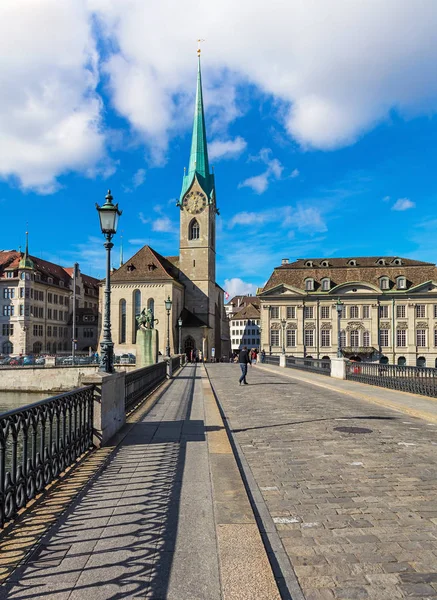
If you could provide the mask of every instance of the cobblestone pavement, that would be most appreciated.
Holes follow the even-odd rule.
[[[266,503],[307,600],[355,599],[394,600],[401,598],[429,599],[437,596],[437,426],[420,419],[404,415],[359,399],[252,367],[248,374],[249,386],[238,386],[239,365],[217,364],[208,366],[209,376],[233,432]]]

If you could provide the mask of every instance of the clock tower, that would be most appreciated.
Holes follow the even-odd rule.
[[[180,208],[180,256],[179,260],[180,278],[185,287],[185,307],[203,322],[211,330],[210,343],[215,345],[217,318],[217,289],[215,278],[216,247],[215,240],[215,219],[217,213],[214,175],[210,173],[208,157],[202,91],[200,60],[200,50],[199,50],[196,99],[190,158],[188,171],[184,174],[180,198],[177,204]]]

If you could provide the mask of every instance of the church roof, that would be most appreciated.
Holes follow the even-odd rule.
[[[197,86],[191,149],[188,172],[183,178],[182,188],[179,203],[181,205],[182,200],[196,178],[209,199],[211,200],[214,190],[214,175],[210,173],[207,147],[206,132],[203,102],[200,60],[200,55],[198,63]]]
[[[145,282],[149,281],[168,280],[178,280],[179,270],[171,261],[154,250],[150,246],[146,245],[139,250],[132,258],[127,261],[118,269],[113,272],[111,276],[111,282],[138,281],[140,280]],[[174,259],[176,257],[169,257]]]

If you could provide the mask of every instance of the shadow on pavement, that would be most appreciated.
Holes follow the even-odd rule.
[[[312,419],[301,421],[296,421],[276,424],[268,425],[257,426],[244,428],[232,429],[233,432],[236,433],[248,431],[253,430],[264,429],[294,425],[318,422],[324,421],[353,420],[397,420],[399,417],[380,416],[374,415],[369,416],[362,416],[340,417],[332,417],[328,418]]]

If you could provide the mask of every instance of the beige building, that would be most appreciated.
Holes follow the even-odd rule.
[[[209,169],[202,96],[200,67],[199,63],[195,112],[189,170],[184,174],[181,194],[177,205],[180,211],[180,241],[179,256],[164,257],[149,246],[145,246],[111,275],[111,323],[115,354],[136,353],[136,318],[144,308],[151,308],[158,321],[156,325],[159,335],[159,350],[164,355],[167,344],[167,313],[165,309],[165,301],[170,298],[172,305],[169,317],[169,342],[171,353],[177,353],[179,349],[179,334],[178,319],[182,318],[181,339],[181,350],[189,355],[194,347],[206,359],[228,355],[230,350],[229,325],[224,309],[224,290],[215,282],[216,246],[216,222],[217,210],[214,176]],[[100,312],[103,316],[104,291],[102,286],[100,298]]]
[[[258,294],[261,303],[262,347],[267,353],[280,354],[284,350],[287,355],[321,358],[337,356],[338,346],[338,320],[336,306],[338,298],[343,304],[340,321],[340,330],[342,355],[355,360],[435,367],[437,363],[437,269],[434,264],[398,257],[359,257],[355,258],[335,258],[303,259],[290,263],[286,258],[273,272],[265,286]]]
[[[0,353],[6,355],[46,354],[70,353],[72,345],[72,331],[71,327],[73,287],[72,269],[66,269],[53,263],[29,255],[26,242],[26,252],[0,250]],[[77,306],[83,308],[86,301],[94,320],[92,337],[86,339],[95,349],[97,340],[97,309],[98,305],[97,290],[98,280],[81,274],[78,268],[77,283],[78,287]]]

